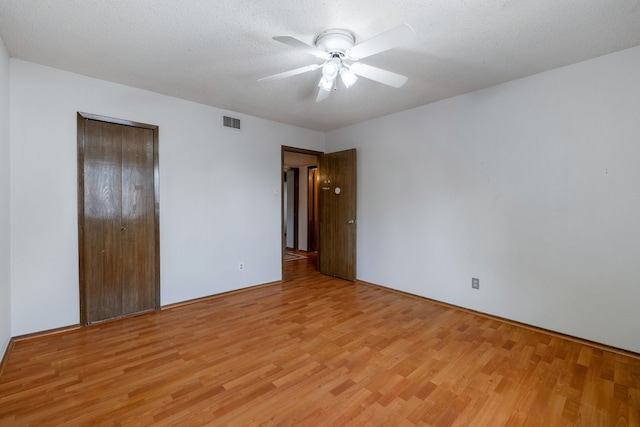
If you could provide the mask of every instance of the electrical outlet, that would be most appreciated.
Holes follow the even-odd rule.
[[[479,289],[479,279],[477,278],[472,278],[472,288],[475,289]]]
[[[242,262],[241,261],[238,265],[238,271],[244,271],[245,269],[245,264]]]

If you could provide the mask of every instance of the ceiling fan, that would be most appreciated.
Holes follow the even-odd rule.
[[[327,98],[332,89],[337,89],[337,77],[339,76],[346,89],[356,82],[359,76],[397,88],[401,87],[409,78],[393,72],[359,62],[362,59],[410,42],[415,39],[417,33],[407,24],[402,24],[356,45],[355,36],[349,30],[341,29],[328,29],[319,34],[314,41],[314,47],[291,36],[277,36],[272,38],[297,50],[303,51],[324,60],[322,64],[313,64],[261,78],[257,81],[272,81],[316,70],[322,69],[322,76],[318,84],[319,89],[315,102],[320,102]]]

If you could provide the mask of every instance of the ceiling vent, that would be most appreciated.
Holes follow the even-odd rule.
[[[237,118],[234,118],[229,116],[223,115],[223,127],[239,130],[241,129],[241,120]]]

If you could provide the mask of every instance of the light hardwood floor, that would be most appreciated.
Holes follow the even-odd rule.
[[[283,283],[217,297],[148,314],[61,333],[17,341],[9,353],[0,380],[0,426],[57,425],[304,426],[640,426],[640,360],[551,335],[365,284],[356,284],[319,275],[311,267],[314,257],[285,263],[286,279]]]

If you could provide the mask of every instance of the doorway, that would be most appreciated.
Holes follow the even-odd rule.
[[[311,248],[316,255],[316,267],[321,273],[351,281],[356,281],[356,261],[357,211],[356,207],[357,179],[357,158],[355,149],[325,154],[313,151],[282,146],[282,170],[296,169],[282,181],[282,222],[283,280],[285,271],[284,266],[287,255],[287,240],[297,249],[307,251]],[[306,195],[298,197],[298,191],[289,181],[290,175],[295,183],[304,182],[298,189],[305,189]],[[293,201],[297,200],[295,211],[287,208],[292,198],[289,192],[294,192]],[[291,240],[287,233],[296,233]]]
[[[159,269],[158,138],[158,127],[156,126],[82,113],[77,115],[78,162],[78,210],[79,244],[80,312],[81,325],[160,308]]]
[[[282,169],[283,173],[282,192],[282,206],[283,264],[287,258],[286,253],[314,254],[317,249],[318,210],[317,205],[318,168],[321,152],[282,146]]]

